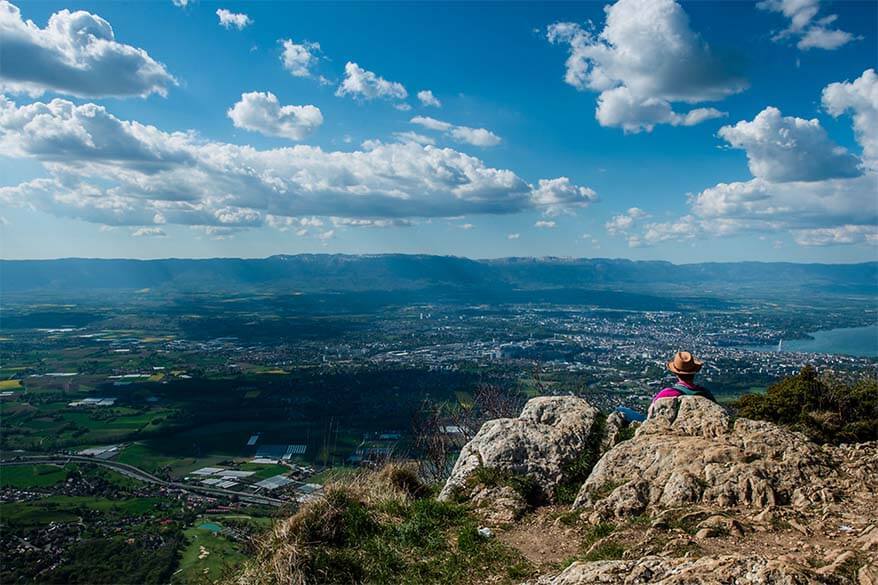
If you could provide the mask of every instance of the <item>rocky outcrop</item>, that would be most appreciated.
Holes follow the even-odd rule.
[[[761,507],[779,505],[806,506],[810,504],[831,502],[837,497],[830,479],[836,476],[838,461],[831,447],[822,447],[811,442],[804,436],[769,423],[744,419],[734,420],[724,408],[702,397],[682,397],[657,401],[651,407],[648,419],[637,431],[633,439],[618,444],[600,459],[579,492],[574,507],[590,514],[593,521],[624,518],[697,503],[722,508],[737,506]]]
[[[529,400],[519,417],[487,421],[472,440],[464,446],[450,476],[440,494],[439,499],[448,499],[457,493],[470,490],[471,479],[481,467],[515,476],[526,477],[536,485],[545,501],[552,501],[557,487],[565,481],[569,469],[581,458],[598,451],[602,436],[603,420],[598,410],[583,399],[571,396],[546,396]]]
[[[658,585],[720,584],[775,585],[829,585],[846,582],[828,573],[820,573],[791,561],[740,555],[728,555],[716,557],[707,556],[696,559],[651,556],[633,560],[602,561],[589,563],[575,562],[557,576],[540,579],[538,585],[590,585],[597,584],[630,585],[648,583]]]

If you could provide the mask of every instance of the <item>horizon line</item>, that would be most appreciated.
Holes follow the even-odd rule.
[[[0,258],[0,262],[47,262],[70,261],[120,261],[143,262],[180,261],[214,261],[229,260],[252,261],[266,260],[278,257],[303,257],[307,256],[364,258],[375,257],[414,257],[451,258],[476,262],[491,262],[507,260],[566,261],[605,261],[639,263],[663,263],[678,266],[713,264],[777,264],[800,265],[849,266],[876,264],[878,260],[871,260],[856,262],[826,262],[781,260],[777,261],[753,260],[716,260],[697,262],[683,262],[679,263],[664,259],[640,260],[618,257],[555,256],[551,255],[535,256],[504,256],[481,258],[449,254],[409,253],[346,253],[303,252],[294,254],[280,253],[265,256],[241,257],[231,256],[179,257],[174,256],[150,258],[112,257],[89,257],[75,256],[48,258]]]

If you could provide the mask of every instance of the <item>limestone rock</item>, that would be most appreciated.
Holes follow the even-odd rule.
[[[528,504],[521,495],[509,486],[497,486],[493,487],[477,486],[470,496],[470,500],[476,510],[487,523],[496,526],[509,524],[520,518],[527,508]]]
[[[580,491],[573,508],[591,512],[593,521],[625,517],[696,503],[724,508],[742,505],[757,508],[790,504],[802,506],[831,501],[835,497],[831,482],[824,481],[836,471],[832,450],[814,444],[804,436],[769,423],[740,418],[735,421],[722,406],[700,397],[681,397],[656,401],[651,407],[647,421],[638,429],[634,438],[616,445],[601,458]]]
[[[530,399],[519,417],[487,421],[472,440],[464,446],[450,476],[440,494],[439,499],[448,500],[455,492],[466,488],[467,480],[480,467],[493,468],[516,475],[527,476],[536,482],[546,500],[551,501],[556,487],[563,481],[566,467],[584,455],[597,438],[593,436],[598,430],[599,411],[583,399],[571,396],[547,396]]]
[[[707,556],[696,559],[672,559],[655,556],[644,557],[634,560],[604,561],[588,563],[575,562],[557,576],[539,580],[539,585],[629,585],[649,583],[659,585],[719,584],[729,583],[753,585],[828,585],[842,582],[833,576],[819,575],[812,570],[788,561],[741,555]]]

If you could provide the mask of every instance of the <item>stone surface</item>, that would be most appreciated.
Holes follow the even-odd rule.
[[[634,438],[616,445],[602,457],[579,492],[574,508],[589,512],[594,521],[628,517],[698,503],[724,508],[739,506],[763,508],[779,505],[807,506],[835,501],[835,485],[827,479],[838,475],[839,458],[831,447],[822,447],[811,442],[804,436],[769,423],[740,418],[735,421],[724,408],[700,396],[657,400],[651,408],[646,422],[638,429]],[[856,473],[865,479],[871,469],[859,450],[850,460],[857,462]]]
[[[557,576],[539,579],[538,585],[629,585],[649,583],[659,585],[728,584],[745,585],[829,585],[843,582],[832,576],[820,575],[806,567],[784,560],[738,555],[727,555],[716,557],[705,556],[698,559],[672,559],[655,556],[644,557],[636,560],[602,561],[589,563],[575,562]]]
[[[555,488],[563,481],[565,467],[586,453],[597,429],[596,423],[599,419],[599,411],[583,399],[571,396],[548,396],[530,399],[519,417],[487,421],[472,440],[464,446],[451,474],[440,494],[440,499],[447,499],[457,492],[467,489],[467,481],[478,468],[483,466],[533,478],[548,502],[552,500]]]

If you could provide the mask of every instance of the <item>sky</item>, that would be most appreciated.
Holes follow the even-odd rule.
[[[111,257],[254,257],[301,253],[427,253],[481,258],[515,256],[614,257],[685,262],[730,261],[860,262],[878,259],[878,1],[676,2],[672,0],[619,0],[614,3],[310,3],[159,0],[136,2],[0,2],[0,254],[4,258]]]

